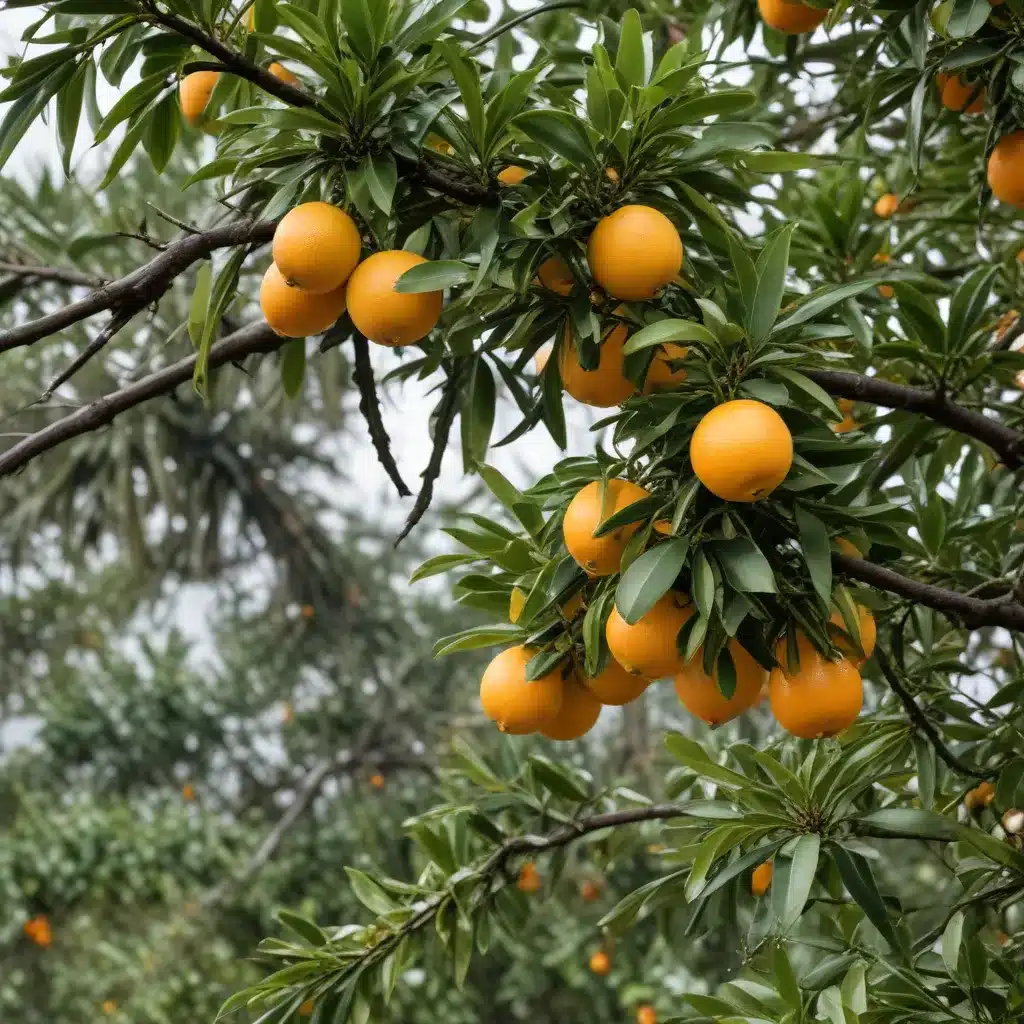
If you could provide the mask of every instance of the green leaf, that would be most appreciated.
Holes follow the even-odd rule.
[[[401,293],[418,293],[438,291],[451,287],[467,283],[473,279],[475,270],[467,264],[457,261],[429,261],[411,268],[399,277],[394,287],[395,291]]]
[[[650,70],[646,65],[643,28],[639,14],[635,9],[629,9],[623,15],[615,66],[615,70],[627,87],[633,86],[640,87],[646,84]]]
[[[730,539],[712,541],[709,545],[729,581],[737,590],[747,593],[776,593],[777,589],[772,569],[763,553],[752,541],[745,537],[738,537]]]
[[[947,331],[947,336],[950,348],[955,349],[965,344],[977,326],[985,310],[993,282],[999,270],[999,266],[981,266],[967,277],[951,297]]]
[[[692,596],[701,616],[705,619],[710,619],[714,603],[715,589],[715,577],[713,569],[702,545],[697,551],[692,564]]]
[[[246,247],[240,247],[234,250],[216,277],[212,289],[210,303],[199,344],[193,375],[193,387],[205,402],[208,395],[209,376],[208,371],[209,352],[227,306],[236,293],[239,273],[247,255]]]
[[[306,369],[306,344],[305,339],[291,339],[285,345],[282,352],[280,367],[282,386],[288,398],[294,399],[301,391]]]
[[[468,467],[473,467],[486,457],[494,422],[496,405],[496,390],[493,374],[485,360],[481,357],[474,361],[465,393],[461,417],[461,431],[464,459]]]
[[[800,390],[825,409],[837,421],[843,419],[842,414],[832,397],[814,381],[799,372],[788,367],[773,365],[767,369],[773,375],[779,377]]]
[[[374,202],[383,213],[390,216],[398,178],[397,165],[393,155],[389,152],[382,155],[367,157],[363,164],[364,179]]]
[[[59,92],[57,100],[57,134],[63,169],[66,176],[70,176],[70,164],[76,139],[84,97],[85,87],[91,65],[90,60],[84,60],[79,65],[68,84]]]
[[[198,269],[195,282],[188,320],[188,333],[194,346],[198,346],[201,341],[203,329],[206,320],[212,285],[212,264],[207,260],[203,260]]]
[[[476,561],[476,556],[469,554],[456,554],[444,554],[432,557],[421,564],[412,574],[409,580],[410,584],[447,571],[450,569]]]
[[[756,283],[751,302],[746,311],[746,324],[751,340],[756,344],[766,338],[770,333],[778,314],[785,288],[785,280],[789,262],[790,241],[796,225],[788,224],[777,230],[770,236],[755,265]]]
[[[383,0],[339,0],[345,32],[346,42],[359,57],[368,62],[376,55],[377,41],[375,37],[374,22],[369,7],[369,3],[379,4]]]
[[[744,243],[738,239],[733,231],[729,230],[727,236],[731,260],[739,289],[742,303],[749,317],[750,311],[753,307],[758,283],[756,268]]]
[[[328,936],[314,923],[299,915],[281,908],[276,915],[281,924],[296,934],[305,942],[315,947],[319,947],[327,944]]]
[[[957,822],[945,816],[932,811],[910,808],[886,808],[863,816],[857,820],[861,823],[895,836],[905,836],[949,841],[958,840],[966,829]]]
[[[801,836],[796,842],[784,886],[777,886],[777,891],[781,892],[779,917],[783,932],[788,932],[797,922],[809,897],[816,873],[820,848],[820,837],[815,833],[808,833]]]
[[[515,125],[543,148],[562,157],[579,170],[596,170],[598,160],[584,126],[579,119],[567,113],[551,110],[530,110],[519,115],[512,121]]]
[[[946,33],[953,39],[965,38],[974,35],[987,21],[993,9],[987,0],[954,0],[953,7],[946,24]]]
[[[116,126],[146,106],[153,98],[167,87],[167,73],[161,72],[143,79],[121,96],[108,113],[94,133],[94,145],[105,141]]]
[[[483,153],[486,143],[486,116],[480,82],[480,71],[456,47],[451,41],[441,40],[436,45],[450,68],[464,105],[472,137],[478,152]]]
[[[345,871],[348,876],[353,893],[360,902],[374,913],[378,915],[386,914],[397,908],[397,904],[370,876],[357,869],[346,866]]]
[[[519,637],[520,631],[513,626],[477,626],[442,638],[435,643],[432,654],[436,658],[452,653],[511,643]]]
[[[956,911],[950,918],[943,932],[941,939],[941,953],[943,961],[950,976],[955,978],[959,957],[965,917],[963,911]]]
[[[149,118],[143,144],[152,161],[155,170],[160,173],[166,168],[178,140],[180,128],[180,118],[177,104],[173,94],[168,94],[155,108]]]
[[[713,347],[717,345],[714,335],[702,325],[692,321],[672,319],[667,319],[648,326],[630,336],[623,347],[623,354],[628,355],[641,350],[666,343],[685,341],[700,343]]]
[[[782,998],[796,1013],[798,1021],[802,1016],[802,996],[797,978],[787,953],[785,943],[781,940],[774,945],[772,961],[774,980],[779,993]]]
[[[878,286],[878,280],[869,281],[851,282],[836,286],[827,286],[814,292],[790,315],[776,324],[772,333],[776,334],[793,327],[811,320],[848,299]]]
[[[678,539],[656,545],[634,561],[622,576],[616,590],[615,604],[620,616],[631,625],[639,621],[671,588],[683,566],[689,546],[689,539]]]
[[[838,869],[844,885],[858,905],[894,951],[903,954],[902,946],[896,933],[876,884],[868,861],[861,854],[847,849],[840,845],[832,845],[831,850],[833,859]]]
[[[829,533],[824,523],[798,503],[795,507],[795,517],[801,545],[815,591],[827,609],[831,601],[832,585],[832,569]]]

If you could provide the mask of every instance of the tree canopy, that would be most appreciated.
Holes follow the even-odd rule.
[[[111,815],[131,814],[164,767],[186,760],[231,792],[229,722],[251,722],[283,693],[259,678],[309,665],[332,678],[342,704],[316,704],[320,743],[288,755],[305,773],[266,790],[291,794],[294,818],[255,786],[256,827],[235,800],[213,847],[198,844],[195,877],[224,876],[198,914],[261,871],[330,775],[372,756],[401,765],[429,732],[430,771],[346,870],[352,898],[302,896],[341,884],[341,863],[319,853],[317,871],[257,893],[260,977],[237,975],[220,1016],[273,1022],[437,1019],[574,1019],[701,1020],[885,1024],[1019,1021],[1024,1010],[1024,771],[1020,637],[1024,629],[1020,478],[1024,457],[1020,210],[1024,208],[1021,0],[618,2],[483,3],[478,0],[122,0],[7,3],[3,9],[39,8],[0,90],[0,167],[44,119],[72,178],[87,144],[104,144],[100,175],[2,187],[1,337],[9,434],[0,455],[12,601],[20,608],[54,559],[92,558],[151,586],[215,579],[231,590],[241,674],[192,679],[176,704],[182,656],[173,643],[148,650],[150,686],[127,660],[96,668],[72,658],[59,694],[32,670],[36,625],[11,614],[10,692],[32,697],[46,749],[61,752],[48,785],[86,773],[94,782],[59,827],[80,839],[105,784],[121,794]],[[488,497],[451,515],[447,549],[419,565],[408,594],[363,507],[337,521],[312,478],[388,479],[409,517],[395,541],[439,550],[428,512],[446,453],[455,448]],[[5,887],[23,894],[20,942],[32,968],[52,940],[50,914],[80,895],[23,872],[37,816],[22,812]],[[432,435],[432,450],[414,498],[394,456],[381,394],[413,378],[432,387],[433,415],[399,428]],[[526,483],[508,463],[532,431],[547,433],[567,456]],[[107,762],[90,739],[116,705],[136,746]],[[593,440],[570,447],[565,409],[595,407]],[[102,607],[95,563],[77,594],[56,594],[63,609]],[[353,458],[348,378],[375,461]],[[272,596],[258,610],[244,606],[245,579],[262,565]],[[171,727],[147,731],[141,700],[163,702]],[[482,718],[475,706],[476,651],[500,646],[481,679]],[[455,605],[438,608],[429,578],[450,574]],[[149,844],[174,861],[175,816],[152,819],[171,834]],[[610,715],[623,724],[624,750],[608,742]],[[369,825],[361,814],[344,823],[352,844]],[[498,410],[515,410],[516,425],[501,437]],[[26,754],[27,779],[48,768]]]

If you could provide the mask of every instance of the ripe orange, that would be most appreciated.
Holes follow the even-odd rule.
[[[715,495],[728,501],[753,502],[765,497],[783,482],[791,467],[793,459],[793,442],[789,429],[776,411],[766,404],[755,400],[739,399],[717,406],[703,417],[693,434],[690,445],[690,457],[693,470],[703,485]]]
[[[179,87],[179,100],[183,116],[190,124],[198,121],[208,105],[210,98],[220,76],[220,72],[210,71],[197,71],[186,76],[181,81]]]
[[[656,391],[672,389],[687,380],[687,371],[683,368],[672,370],[670,363],[682,360],[688,355],[688,348],[672,343],[664,343],[657,351],[649,366],[645,380],[643,392],[645,395]]]
[[[731,640],[728,646],[736,671],[736,686],[732,697],[726,699],[721,693],[717,684],[717,668],[714,676],[709,676],[703,671],[702,662],[703,651],[699,648],[691,660],[683,665],[675,677],[674,684],[678,698],[688,711],[711,726],[718,726],[733,719],[757,703],[760,697],[762,686],[767,682],[769,674],[737,641]]]
[[[797,34],[812,31],[829,15],[827,10],[811,7],[799,2],[789,2],[789,0],[758,0],[758,7],[762,18],[772,29],[787,34]]]
[[[516,735],[523,735],[537,731],[541,726],[553,720],[558,713],[562,703],[564,687],[560,669],[556,668],[536,681],[527,681],[525,667],[536,652],[524,646],[515,646],[500,653],[489,663],[482,677],[480,688],[480,701],[485,714],[496,723],[501,731]]]
[[[837,641],[837,645],[842,652],[857,664],[861,664],[872,656],[877,641],[877,629],[875,620],[870,610],[861,605],[857,605],[858,625],[860,633],[860,649],[855,645],[853,638],[846,631],[842,616],[837,610],[829,620],[843,632],[843,636]]]
[[[854,419],[852,415],[847,414],[842,421],[831,425],[832,431],[837,434],[843,434],[860,429],[860,424]]]
[[[508,165],[497,176],[498,182],[505,186],[515,186],[521,184],[527,176],[533,172],[529,169],[516,165]]]
[[[649,206],[628,205],[601,219],[590,236],[588,247],[588,263],[594,280],[610,295],[628,301],[637,301],[651,298],[680,273],[684,255],[683,246],[676,227],[663,213]]]
[[[646,1004],[639,1007],[636,1014],[636,1024],[657,1024],[657,1018],[655,1009],[650,1004]]]
[[[585,679],[585,684],[602,704],[612,706],[622,706],[641,696],[650,682],[646,677],[630,674],[613,658],[609,658],[607,665],[597,676]]]
[[[428,262],[420,255],[402,250],[376,252],[361,263],[350,277],[348,291],[349,313],[356,328],[370,341],[392,347],[399,347],[415,343],[431,332],[441,315],[444,292],[400,293],[394,290],[395,282],[412,267]]]
[[[634,625],[627,624],[614,607],[606,624],[606,640],[612,657],[628,672],[655,679],[671,676],[683,668],[682,655],[677,651],[676,638],[680,629],[693,613],[687,596],[671,590],[661,598],[651,610]]]
[[[968,791],[964,796],[963,802],[968,811],[980,810],[990,805],[995,800],[995,790],[991,783],[986,780]]]
[[[298,1015],[301,1017],[311,1017],[315,1008],[315,1001],[311,999],[309,1000],[305,1000],[300,1006],[298,1010]]]
[[[620,181],[620,176],[617,169],[609,166],[605,168],[604,172],[607,179],[614,184],[618,184]]]
[[[890,219],[899,209],[900,204],[898,198],[895,194],[888,192],[879,197],[873,208],[875,215],[882,219]]]
[[[858,558],[864,557],[861,552],[852,542],[843,538],[835,538],[834,543],[839,552],[845,555]]]
[[[542,725],[538,731],[550,740],[565,741],[578,739],[588,732],[597,722],[602,706],[599,700],[573,676],[564,681],[561,707],[555,717]]]
[[[268,69],[271,74],[278,79],[286,84],[293,86],[298,86],[300,82],[299,78],[287,68],[279,62],[272,62]]]
[[[600,976],[605,976],[610,972],[611,966],[610,956],[603,951],[593,953],[589,962],[590,970],[594,973]]]
[[[773,863],[770,861],[765,861],[753,870],[751,881],[751,890],[754,896],[759,897],[763,896],[770,887],[773,875]]]
[[[345,310],[347,285],[343,285],[333,292],[316,295],[289,286],[275,264],[271,264],[263,279],[260,292],[260,302],[264,317],[275,332],[284,337],[299,338],[322,333],[332,326]]]
[[[942,103],[946,109],[962,112],[971,115],[983,112],[985,92],[980,83],[970,82],[959,75],[953,76],[940,72],[936,77]]]
[[[613,514],[640,500],[649,497],[649,492],[628,480],[613,479],[606,482],[603,495],[600,480],[584,486],[571,500],[566,510],[563,522],[563,536],[568,553],[590,576],[608,576],[618,571],[622,555],[627,543],[639,527],[639,523],[627,524],[598,538],[593,535],[598,526]]]
[[[893,286],[886,284],[880,284],[877,289],[879,295],[885,299],[892,299],[895,293]]]
[[[627,337],[627,327],[620,323],[604,336],[599,347],[599,364],[594,370],[584,370],[579,360],[569,321],[567,320],[559,353],[559,368],[564,390],[579,402],[598,408],[607,408],[619,405],[634,393],[636,387],[623,373],[624,359],[623,350]]]
[[[192,802],[195,798],[195,792],[194,788],[191,784],[187,783],[182,787],[182,797],[187,802]]]
[[[102,1009],[105,1014],[109,1015],[115,1013],[117,1010],[117,1004],[115,1001],[107,999],[102,1004]]]
[[[53,939],[51,926],[46,915],[40,914],[25,922],[23,928],[25,935],[34,943],[42,948],[48,948],[52,943]]]
[[[533,893],[539,891],[542,887],[542,879],[534,863],[532,862],[525,862],[520,869],[517,880],[517,888],[524,893]]]
[[[576,281],[567,265],[559,256],[551,256],[540,264],[537,271],[537,277],[541,286],[562,296],[569,296]]]
[[[837,401],[837,405],[840,411],[844,416],[852,414],[855,404],[854,400],[846,398],[839,398]]]
[[[383,775],[379,773],[374,773],[369,780],[371,786],[376,789],[383,789],[385,785],[385,779]]]
[[[580,887],[580,895],[584,902],[595,902],[601,897],[601,888],[597,883],[587,880]]]
[[[550,342],[541,347],[534,355],[534,363],[537,376],[542,375],[546,367],[551,355],[553,346]]]
[[[798,634],[799,665],[786,666],[786,642],[781,641],[775,654],[781,665],[772,671],[770,678],[770,698],[772,712],[781,726],[793,735],[806,739],[833,736],[847,728],[856,720],[863,704],[863,689],[859,671],[850,659],[844,658],[837,662],[829,661],[817,651],[803,634]]]
[[[1024,130],[1018,130],[1002,137],[993,149],[988,161],[987,176],[989,186],[997,199],[1016,208],[1024,208]]]
[[[275,231],[272,248],[273,260],[288,284],[314,294],[323,294],[334,291],[346,282],[358,263],[362,244],[359,230],[350,216],[339,208],[323,202],[309,202],[295,207],[282,218]]]

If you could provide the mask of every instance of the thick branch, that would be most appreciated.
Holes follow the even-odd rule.
[[[884,651],[879,645],[874,652],[875,661],[890,687],[903,705],[916,729],[924,735],[935,751],[937,756],[955,772],[964,776],[982,779],[990,779],[998,776],[998,769],[985,769],[973,768],[955,756],[946,746],[940,733],[904,686]]]
[[[13,473],[41,454],[73,438],[98,429],[112,421],[118,415],[150,400],[173,391],[182,384],[191,380],[196,360],[193,354],[130,385],[102,397],[30,435],[0,454],[0,477]],[[209,364],[211,368],[240,360],[251,354],[272,352],[286,341],[274,333],[267,324],[262,322],[250,325],[216,342],[210,349]]]
[[[161,297],[176,278],[195,262],[220,248],[271,241],[276,225],[275,221],[238,221],[197,234],[188,236],[170,245],[149,263],[122,278],[102,286],[81,300],[36,320],[22,324],[0,333],[0,352],[28,345],[106,310],[115,310],[133,315]]]
[[[1006,597],[982,599],[910,579],[888,568],[860,558],[833,553],[832,562],[835,569],[845,575],[960,619],[967,625],[974,628],[1001,626],[1015,632],[1024,632],[1024,606]]]
[[[401,497],[410,497],[412,493],[402,478],[391,451],[389,438],[383,421],[370,358],[369,345],[365,338],[357,333],[353,337],[354,357],[354,378],[360,394],[359,409],[366,422],[373,445],[381,464],[394,484]]]
[[[1024,466],[1024,434],[978,412],[957,405],[936,391],[902,385],[879,379],[845,371],[806,369],[804,373],[832,395],[922,414],[951,429],[984,442],[996,452],[1008,468],[1017,469]]]

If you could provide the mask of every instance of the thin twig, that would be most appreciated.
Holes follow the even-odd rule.
[[[372,443],[381,464],[394,484],[400,496],[407,497],[413,495],[403,479],[390,449],[390,439],[383,421],[370,358],[369,345],[366,339],[355,332],[352,337],[354,352],[354,378],[360,394],[359,408],[367,425]]]
[[[394,546],[398,547],[420,521],[431,503],[434,485],[439,475],[458,406],[458,397],[461,374],[461,361],[456,361],[447,382],[437,411],[432,452],[427,466],[422,476],[423,483],[403,529],[396,539]]]
[[[103,349],[116,333],[130,321],[131,316],[121,313],[117,313],[91,342],[86,347],[49,385],[40,397],[40,401],[48,401],[59,387],[65,383]]]
[[[469,50],[470,53],[474,53],[506,32],[529,20],[541,15],[562,9],[583,8],[588,5],[582,0],[554,0],[548,3],[521,13],[500,24],[477,40]]]
[[[59,282],[75,286],[83,286],[93,288],[101,286],[105,283],[103,278],[69,269],[28,264],[21,264],[0,262],[0,273],[39,280]]]
[[[956,773],[969,777],[983,779],[995,778],[998,774],[998,769],[985,769],[973,768],[955,756],[946,746],[940,733],[904,686],[882,647],[876,647],[874,654],[875,660],[883,676],[904,707],[916,728],[923,733],[941,760]]]

